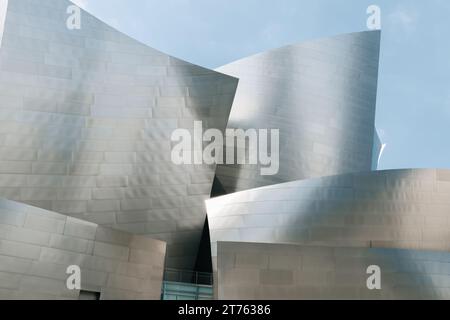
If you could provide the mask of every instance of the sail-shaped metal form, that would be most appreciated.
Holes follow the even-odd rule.
[[[226,194],[272,184],[323,176],[371,170],[377,88],[380,41],[380,31],[368,31],[337,36],[288,46],[254,55],[221,67],[216,70],[240,79],[228,126],[233,129],[280,129],[279,171],[276,175],[261,176],[261,165],[218,165],[217,177]]]
[[[193,269],[206,214],[203,201],[209,197],[216,166],[204,165],[175,165],[171,159],[171,135],[174,130],[182,128],[192,131],[195,121],[202,121],[204,129],[213,128],[223,130],[226,125],[237,85],[237,79],[177,59],[153,49],[115,30],[81,9],[79,29],[66,26],[72,2],[64,0],[14,0],[1,7],[6,10],[0,57],[0,196],[128,232],[150,236],[168,242],[167,266],[187,270]]]

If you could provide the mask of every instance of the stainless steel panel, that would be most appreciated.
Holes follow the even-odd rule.
[[[280,147],[279,172],[273,176],[261,176],[260,171],[262,165],[219,165],[216,174],[226,193],[230,193],[278,183],[323,176],[371,170],[374,138],[374,131],[380,38],[380,31],[369,31],[342,35],[288,46],[254,55],[218,68],[220,72],[239,78],[239,84],[227,128],[236,129],[280,129]]]
[[[272,244],[229,242],[219,242],[217,275],[218,287],[218,298],[225,300],[229,299],[250,300],[259,299],[292,300],[329,299],[333,300],[416,299],[450,299],[450,253],[446,252],[370,248],[320,247],[284,244]],[[367,268],[374,265],[380,267],[381,290],[370,290],[367,286],[367,280],[371,274],[367,274]],[[239,261],[238,256],[254,255],[256,251],[264,260],[288,262],[281,264],[255,264],[251,265]]]
[[[156,236],[160,231],[146,225],[179,221],[187,211],[191,224],[181,224],[170,232],[171,241],[186,249],[173,252],[169,249],[168,267],[193,269],[205,217],[204,199],[209,197],[215,171],[215,166],[175,166],[171,161],[171,132],[178,128],[192,128],[194,121],[203,121],[204,128],[225,129],[237,85],[237,79],[176,59],[146,46],[108,26],[82,10],[81,30],[69,30],[66,26],[68,1],[45,0],[41,1],[16,0],[1,8],[6,12],[5,29],[0,29],[3,38],[0,54],[0,188],[0,196],[65,214],[98,224],[133,233]],[[196,229],[198,234],[185,241],[182,233]],[[156,209],[169,209],[164,216]],[[189,179],[201,174],[202,180]],[[69,233],[69,223],[65,234],[86,237]],[[139,222],[132,218],[139,215]],[[191,195],[203,195],[194,199]]]
[[[67,276],[66,271],[70,265],[78,265],[81,269],[81,282],[82,290],[101,292],[101,299],[124,299],[131,298],[160,299],[166,250],[166,246],[164,242],[99,226],[95,224],[18,203],[0,199],[0,289],[0,299],[78,299],[80,290],[69,290],[66,286]],[[23,212],[27,222],[17,226],[11,225],[5,217],[13,215],[20,217]]]
[[[445,187],[448,171],[444,170],[419,169],[415,170],[393,170],[351,174],[298,181],[240,192],[206,201],[213,251],[217,241],[231,241],[328,245],[402,248],[449,251],[450,195]]]

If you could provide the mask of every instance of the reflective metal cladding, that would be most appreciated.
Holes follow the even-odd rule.
[[[321,299],[348,300],[360,299],[365,300],[390,299],[450,299],[450,253],[444,252],[375,248],[356,248],[290,245],[232,242],[220,242],[218,248],[219,257],[218,264],[218,298],[226,300],[271,299],[277,300],[284,299]],[[372,268],[381,270],[381,290],[369,290],[366,284]]]
[[[212,71],[166,55],[124,35],[82,10],[79,29],[66,27],[68,0],[0,0],[0,199],[0,231],[0,299],[77,299],[99,293],[102,299],[159,299],[165,266],[187,274],[210,269],[212,255],[216,295],[220,299],[450,299],[450,170],[426,169],[375,171],[384,146],[374,126],[380,44],[380,31],[354,33],[288,46],[246,58]],[[279,155],[274,166],[280,170],[274,175],[262,175],[264,164],[239,165],[177,164],[172,158],[174,131],[180,129],[200,139],[187,143],[188,154],[198,160],[206,143],[202,130],[212,129],[222,141],[225,129],[279,134]],[[73,264],[82,268],[82,290],[68,291],[66,269]],[[257,143],[236,144],[229,154],[248,156]],[[380,273],[383,280],[370,289],[367,277],[371,270]],[[219,143],[214,156],[223,149]],[[226,196],[209,199],[220,193]]]
[[[280,128],[280,173],[273,177],[259,176],[256,166],[218,166],[215,187],[222,186],[221,193],[227,195],[206,201],[207,206],[215,282],[216,297],[220,299],[446,299],[450,297],[449,283],[450,171],[433,169],[376,171],[383,145],[374,127],[380,36],[380,32],[362,32],[290,46],[260,54],[222,67],[219,71],[241,78],[228,125],[232,128]],[[370,287],[370,273],[374,270],[378,279],[377,287]]]
[[[240,192],[207,201],[207,206],[213,259],[216,273],[217,297],[223,299],[338,299],[449,299],[450,219],[450,170],[396,170],[349,174],[293,182]],[[367,286],[367,269],[370,265],[379,268],[383,285],[381,289],[372,291]]]
[[[315,177],[371,170],[372,164],[372,156],[380,42],[380,31],[370,31],[343,35],[283,47],[240,60],[219,68],[218,71],[239,78],[239,83],[229,120],[228,127],[233,129],[276,128],[280,130],[280,148],[279,173],[273,176],[260,176],[260,165],[218,165],[216,176],[227,194],[230,193],[273,184]]]
[[[302,244],[313,245],[365,247],[383,247],[450,251],[450,170],[413,169],[366,172],[298,181],[255,189],[232,194],[207,201],[208,219],[214,251],[216,241],[231,241]]]
[[[8,3],[0,56],[0,196],[110,227],[166,241],[168,245],[167,267],[193,269],[206,214],[203,201],[209,197],[216,166],[202,165],[175,165],[171,160],[171,133],[177,128],[192,130],[194,121],[202,121],[205,128],[225,129],[237,85],[237,79],[179,60],[148,47],[106,25],[86,12],[81,12],[80,29],[71,30],[66,27],[67,9],[71,2],[63,0],[15,0]]]
[[[20,203],[0,199],[0,299],[78,299],[86,292],[98,293],[101,299],[160,299],[166,247],[164,242],[99,226],[95,224]],[[69,290],[67,283],[68,276],[67,271],[69,266],[78,266],[80,270],[81,290]]]

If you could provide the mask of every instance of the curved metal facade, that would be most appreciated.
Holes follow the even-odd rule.
[[[426,299],[450,300],[450,253],[411,250],[329,247],[317,247],[294,245],[220,242],[219,246],[218,279],[218,298],[224,300],[283,300],[310,299],[357,300]],[[367,267],[377,265],[381,271],[381,290],[369,290],[367,286]]]
[[[214,253],[216,241],[231,241],[299,244],[333,246],[370,247],[380,247],[450,251],[450,170],[392,170],[350,174],[293,182],[245,191],[206,201]]]
[[[63,0],[9,0],[0,56],[0,196],[110,227],[163,240],[168,243],[168,267],[191,269],[194,264],[205,218],[204,200],[209,197],[216,166],[200,165],[174,165],[171,160],[171,134],[177,127],[192,130],[194,121],[203,121],[203,128],[225,129],[237,85],[237,79],[181,61],[141,44],[112,28],[85,12],[81,11],[81,29],[70,30],[66,27],[67,9],[71,2]]]
[[[67,28],[69,0],[0,0],[0,196],[10,200],[0,200],[0,298],[77,298],[80,292],[68,292],[64,286],[68,264],[81,265],[84,290],[101,292],[104,299],[158,299],[164,267],[190,270],[204,268],[211,261],[209,244],[210,240],[218,299],[391,299],[395,298],[450,299],[450,171],[429,169],[376,171],[382,145],[374,127],[380,42],[380,31],[354,33],[280,48],[234,62],[218,69],[221,73],[196,66],[144,46],[81,10],[80,30]],[[203,129],[278,129],[280,133],[279,173],[263,177],[260,165],[176,165],[171,160],[173,131],[186,128],[194,137],[194,121],[202,121]],[[376,265],[383,269],[383,291],[367,291],[367,265]],[[193,155],[203,150],[195,142],[189,150]],[[217,190],[228,195],[208,200]],[[207,210],[209,223],[203,227]]]
[[[164,242],[103,227],[84,221],[20,203],[0,199],[0,299],[80,299],[80,290],[68,290],[66,283],[69,276],[66,272],[69,266],[76,265],[81,268],[81,291],[99,292],[101,300],[120,299],[160,299],[166,249]]]
[[[219,165],[216,174],[226,193],[230,193],[278,183],[322,176],[372,170],[372,156],[380,42],[380,31],[369,31],[338,36],[289,46],[252,56],[221,67],[216,70],[240,79],[228,125],[231,129],[280,129],[280,148],[279,173],[273,176],[260,176],[260,165]]]
[[[280,170],[277,176],[261,176],[259,166],[218,166],[217,183],[227,195],[206,201],[207,206],[216,294],[218,299],[449,299],[450,219],[450,171],[429,169],[376,171],[383,146],[374,127],[380,36],[378,31],[345,35],[278,49],[238,61],[218,69],[222,72],[241,78],[230,118],[228,128],[280,128]],[[368,267],[379,267],[383,287],[372,291],[368,286]]]
[[[215,273],[216,295],[219,299],[449,299],[450,219],[450,170],[396,170],[349,174],[287,183],[240,192],[206,201],[207,206],[213,261]],[[366,282],[369,276],[366,271],[369,266],[377,266],[381,269],[382,288],[378,290],[369,290]]]

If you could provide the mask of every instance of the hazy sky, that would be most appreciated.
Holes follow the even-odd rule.
[[[381,168],[429,167],[450,168],[450,1],[445,0],[216,0],[78,0],[77,2],[90,12],[125,33],[159,50],[199,65],[214,68],[255,53],[301,41],[344,33],[366,30],[367,7],[372,4],[379,5],[382,15],[382,42],[377,110],[377,126],[384,142],[387,146],[381,161]]]

